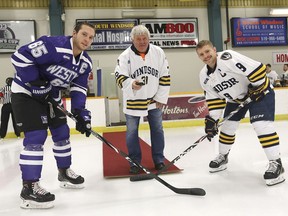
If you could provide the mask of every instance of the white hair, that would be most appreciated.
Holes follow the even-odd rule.
[[[130,35],[132,40],[133,40],[135,36],[140,35],[147,35],[149,39],[150,37],[150,33],[148,29],[143,25],[136,25],[138,26],[134,26],[131,31],[131,34]]]

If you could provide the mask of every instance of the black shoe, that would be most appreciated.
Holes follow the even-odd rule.
[[[134,165],[135,166],[131,166],[129,172],[129,173],[134,174],[139,174],[140,172],[140,168],[139,167]]]
[[[40,186],[39,182],[36,182],[24,181],[22,190],[20,196],[22,200],[20,207],[23,208],[31,209],[36,208],[49,208],[53,207],[53,202],[55,199],[55,195],[47,191],[42,187]]]
[[[210,171],[211,173],[218,172],[224,170],[228,169],[227,168],[228,158],[228,152],[227,154],[223,155],[225,154],[218,154],[216,158],[209,163]]]
[[[84,188],[84,178],[80,175],[76,174],[73,170],[69,168],[67,169],[60,169],[59,167],[58,172],[58,179],[60,182],[60,187],[65,188]]]
[[[155,169],[159,171],[160,170],[162,170],[165,166],[166,165],[162,162],[160,163],[155,164]]]
[[[281,159],[280,158],[276,160],[273,160],[269,161],[269,166],[267,170],[264,175],[264,179],[265,179],[267,185],[270,186],[280,183],[285,181],[285,179],[283,175],[284,171],[284,169],[282,165]]]

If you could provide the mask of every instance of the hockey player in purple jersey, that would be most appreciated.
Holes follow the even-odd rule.
[[[41,175],[43,160],[43,146],[48,134],[47,129],[49,128],[54,143],[53,150],[58,169],[58,178],[61,187],[68,188],[83,188],[84,178],[76,173],[70,168],[71,162],[71,155],[70,134],[66,117],[61,111],[54,108],[48,103],[48,99],[52,98],[60,104],[62,104],[61,95],[61,90],[66,89],[70,89],[71,104],[71,110],[77,120],[76,129],[88,137],[90,133],[91,113],[85,108],[86,102],[86,97],[88,76],[92,69],[92,61],[85,51],[91,44],[95,34],[95,27],[85,22],[76,24],[72,36],[43,36],[31,43],[23,46],[16,51],[12,56],[11,60],[16,70],[15,78],[12,84],[12,105],[18,127],[24,132],[25,137],[23,143],[24,148],[21,152],[19,162],[22,174],[23,186],[20,196],[22,200],[20,206],[23,208],[51,208],[54,204],[55,196],[40,186],[39,182]]]

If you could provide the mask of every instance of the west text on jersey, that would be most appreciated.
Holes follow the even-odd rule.
[[[64,67],[55,65],[51,65],[51,66],[47,68],[47,73],[48,71],[51,75],[52,74],[57,77],[63,79],[61,80],[66,80],[68,82],[72,81],[76,76],[77,78],[77,73]]]

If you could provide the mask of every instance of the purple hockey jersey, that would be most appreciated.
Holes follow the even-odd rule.
[[[73,45],[71,36],[43,36],[29,44],[25,45],[20,48],[12,55],[11,60],[16,70],[16,74],[11,88],[13,93],[23,93],[31,95],[31,91],[29,86],[27,83],[40,79],[49,81],[53,87],[53,96],[56,100],[60,100],[60,89],[70,89],[71,105],[71,109],[81,109],[85,108],[87,89],[87,85],[89,73],[92,71],[92,62],[86,51],[83,51],[80,55],[75,58],[73,55]]]

